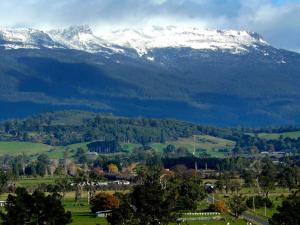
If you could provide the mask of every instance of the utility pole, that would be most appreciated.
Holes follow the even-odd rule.
[[[265,218],[267,216],[266,203],[265,201],[264,206],[264,210]]]

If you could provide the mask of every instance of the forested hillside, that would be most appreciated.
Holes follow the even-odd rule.
[[[164,148],[165,143],[171,143],[188,148],[192,148],[193,142],[209,142],[210,146],[218,146],[217,142],[230,143],[236,143],[232,151],[237,154],[246,153],[254,154],[265,151],[270,152],[283,151],[288,153],[293,152],[299,152],[300,148],[300,137],[296,136],[298,127],[284,127],[253,129],[249,128],[220,128],[196,124],[170,119],[141,118],[143,117],[133,118],[121,117],[110,114],[103,114],[88,112],[71,110],[67,111],[51,112],[39,114],[22,120],[8,120],[0,122],[0,139],[3,141],[17,141],[42,143],[53,146],[64,146],[76,143],[82,143],[96,141],[117,141],[120,143],[129,143],[143,145],[143,146],[150,145],[155,143],[156,148],[160,149]],[[295,131],[292,136],[285,135],[284,131]],[[265,138],[272,135],[278,138]],[[193,140],[196,135],[202,135]],[[164,144],[159,146],[158,142]],[[213,137],[220,138],[214,140]],[[209,135],[206,139],[205,135]],[[201,144],[198,146],[206,146]]]
[[[162,142],[176,140],[181,137],[189,137],[195,134],[207,134],[215,136],[230,136],[232,131],[229,129],[214,128],[170,119],[163,120],[163,119],[117,117],[109,114],[100,114],[78,111],[59,111],[61,112],[45,113],[22,120],[12,120],[4,121],[0,124],[1,130],[1,140],[14,140],[40,142],[53,145],[64,145],[81,142],[86,142],[96,140],[117,140],[120,142],[127,142],[144,144],[154,142]]]

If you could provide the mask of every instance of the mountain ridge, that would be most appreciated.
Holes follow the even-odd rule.
[[[61,109],[81,109],[95,111],[111,112],[117,115],[132,116],[145,116],[163,118],[171,118],[212,125],[245,125],[254,126],[280,124],[290,124],[300,123],[300,91],[300,54],[276,48],[265,42],[258,34],[245,32],[238,35],[247,37],[241,48],[219,48],[192,48],[185,45],[178,46],[173,43],[165,43],[172,47],[167,47],[158,43],[161,47],[152,47],[156,37],[147,37],[149,48],[137,50],[129,46],[119,44],[111,39],[110,43],[94,35],[88,27],[75,27],[52,32],[52,37],[57,36],[55,40],[47,33],[34,30],[30,30],[24,41],[24,30],[18,30],[15,38],[8,41],[0,38],[0,118],[4,118],[24,116],[37,112]],[[32,35],[37,39],[45,42],[35,42],[31,39]],[[169,27],[167,32],[175,32],[176,28]],[[223,35],[222,31],[215,30],[211,32]],[[229,40],[240,40],[230,36],[228,32]],[[184,36],[183,41],[192,39]],[[58,41],[61,38],[67,42]],[[164,35],[161,40],[166,40]]]
[[[235,54],[247,51],[246,47],[256,47],[256,45],[269,45],[259,34],[254,32],[230,30],[218,30],[200,29],[191,27],[183,28],[172,26],[161,27],[155,26],[146,27],[142,29],[130,29],[116,30],[95,35],[89,26],[84,25],[82,26],[73,26],[68,28],[45,31],[30,28],[28,29],[23,28],[13,29],[0,29],[0,39],[8,43],[3,45],[6,49],[23,48],[39,48],[40,46],[48,48],[65,48],[86,51],[90,53],[95,53],[103,51],[103,49],[109,49],[113,52],[124,53],[127,48],[133,49],[141,56],[145,55],[153,49],[164,48],[180,48],[185,47],[194,49],[221,50],[227,50]]]

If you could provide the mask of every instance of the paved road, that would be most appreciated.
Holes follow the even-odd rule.
[[[248,212],[244,212],[242,215],[245,219],[251,221],[249,222],[253,222],[263,225],[269,225],[269,222],[267,220],[253,214]],[[208,196],[208,202],[212,204],[214,202],[212,201],[217,201],[217,199],[215,199],[211,196]]]
[[[242,215],[243,217],[251,222],[252,221],[256,223],[258,223],[262,225],[269,225],[269,222],[266,220],[260,217],[248,212],[246,212],[242,213]]]

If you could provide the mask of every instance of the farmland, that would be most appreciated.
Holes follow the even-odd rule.
[[[292,132],[275,133],[260,133],[259,132],[258,137],[266,139],[279,139],[280,137],[285,138],[290,138],[295,139],[300,138],[300,131],[294,131]]]
[[[62,159],[65,151],[68,150],[72,156],[78,148],[87,149],[87,145],[89,142],[78,143],[65,146],[51,146],[43,144],[38,143],[24,142],[0,142],[0,155],[16,155],[20,154],[33,155],[38,154],[45,153],[52,159]],[[220,149],[226,149],[231,150],[234,146],[234,142],[224,139],[206,135],[195,135],[195,137],[185,138],[180,138],[175,141],[168,141],[164,143],[150,143],[150,146],[155,150],[161,153],[167,145],[171,144],[178,148],[181,147],[187,148],[191,153],[195,149],[200,149],[204,150],[212,157],[224,157],[224,153],[217,151]],[[129,143],[121,143],[122,149],[126,152],[132,152],[136,148],[143,146],[139,144]]]
[[[4,154],[13,155],[23,154],[31,155],[35,154],[44,153],[50,150],[51,148],[51,146],[43,144],[38,143],[24,142],[0,142],[0,155],[6,155]]]

